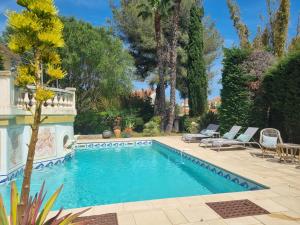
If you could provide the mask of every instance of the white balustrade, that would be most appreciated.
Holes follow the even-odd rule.
[[[0,83],[3,88],[1,91],[1,99],[4,98],[0,103],[0,115],[28,115],[35,107],[36,102],[35,97],[35,92],[36,88],[33,86],[29,86],[27,89],[23,88],[15,87],[13,81],[14,77],[11,75],[10,71],[4,71],[7,73],[0,73]],[[47,100],[43,105],[42,114],[47,115],[76,115],[75,98],[75,94],[76,88],[57,89],[59,88],[47,88],[53,92],[55,96],[51,99]]]

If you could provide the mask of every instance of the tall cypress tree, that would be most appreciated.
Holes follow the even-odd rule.
[[[0,53],[0,70],[4,70],[3,59],[2,55]]]
[[[188,73],[187,77],[189,97],[190,116],[197,116],[201,115],[206,111],[207,107],[207,92],[208,80],[206,74],[206,70],[205,66],[204,55],[203,32],[204,30],[202,22],[204,11],[203,7],[200,7],[195,4],[191,9],[190,14],[189,34],[188,57]]]

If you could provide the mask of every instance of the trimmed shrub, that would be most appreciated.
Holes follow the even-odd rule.
[[[263,84],[261,101],[257,105],[261,106],[262,110],[260,119],[266,121],[267,126],[276,128],[280,130],[284,139],[289,142],[300,143],[300,51],[296,51],[284,58],[273,68],[267,73],[264,79]]]
[[[221,94],[222,102],[219,110],[220,114],[220,118],[221,132],[224,132],[228,130],[235,124],[245,127],[247,127],[249,123],[250,114],[252,106],[252,102],[250,98],[250,94],[248,86],[249,82],[249,77],[242,67],[242,63],[246,60],[250,53],[249,50],[242,49],[236,48],[230,49],[224,49],[223,69],[222,78],[222,87]]]

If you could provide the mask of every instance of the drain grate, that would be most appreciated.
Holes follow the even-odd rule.
[[[223,218],[225,219],[227,218],[231,218],[247,216],[260,215],[265,214],[269,214],[269,212],[252,202],[246,199],[244,200],[225,201],[219,202],[215,202],[205,203]]]
[[[118,225],[117,214],[115,213],[110,213],[108,214],[99,215],[93,216],[81,217],[77,218],[74,222],[81,222],[85,225]]]

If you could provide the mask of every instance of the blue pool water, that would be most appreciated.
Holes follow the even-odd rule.
[[[182,157],[178,154],[162,145],[154,142],[152,146],[115,148],[87,150],[80,150],[76,151],[74,158],[62,165],[44,169],[40,171],[35,170],[32,179],[32,193],[37,193],[44,179],[46,182],[46,190],[51,195],[61,184],[65,184],[63,190],[55,206],[55,210],[62,206],[65,208],[77,208],[87,206],[154,199],[220,193],[245,191],[249,189],[221,176],[210,170],[197,164],[186,158]],[[6,206],[8,207],[9,195],[9,186],[0,186],[0,192],[4,198]],[[16,181],[19,188],[21,184],[21,177]]]

